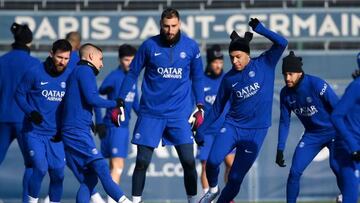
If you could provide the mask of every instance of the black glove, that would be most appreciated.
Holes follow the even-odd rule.
[[[260,22],[257,18],[251,18],[251,19],[248,24],[254,31],[255,29]]]
[[[40,113],[36,111],[32,111],[30,114],[30,119],[34,124],[39,125],[43,122],[43,117]]]
[[[276,159],[276,163],[281,167],[286,167],[285,161],[284,159],[283,150],[277,150]]]
[[[204,146],[204,136],[200,133],[194,133],[194,139],[197,145],[200,146]]]
[[[59,131],[55,134],[57,135],[55,135],[50,139],[51,141],[56,143],[62,141],[62,139],[60,131]]]
[[[95,134],[97,134],[101,140],[102,139],[106,136],[106,133],[107,129],[105,124],[97,124],[95,127]]]
[[[123,107],[124,107],[124,100],[121,98],[117,98],[119,99],[116,99],[117,106],[118,108]]]
[[[356,151],[352,153],[352,160],[357,161],[355,162],[360,162],[360,150],[358,151]]]
[[[355,79],[360,76],[360,69],[355,70],[352,74],[352,78]]]

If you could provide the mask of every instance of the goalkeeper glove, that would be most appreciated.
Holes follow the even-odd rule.
[[[124,100],[120,98],[116,100],[118,106],[111,111],[111,119],[115,126],[119,127],[121,122],[125,121],[124,104]]]
[[[196,133],[201,124],[203,123],[204,119],[204,113],[203,106],[202,104],[198,104],[196,109],[191,115],[188,121],[190,123],[191,127],[192,130],[194,135],[195,141],[199,146],[202,146],[204,142],[204,138],[203,140],[202,136],[198,136]]]

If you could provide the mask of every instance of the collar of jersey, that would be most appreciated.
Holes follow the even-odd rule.
[[[66,69],[62,70],[64,71],[58,72],[57,72],[53,61],[51,57],[47,57],[45,61],[44,62],[44,66],[46,71],[49,75],[53,77],[57,77],[61,75]]]
[[[20,50],[24,51],[30,54],[30,48],[24,44],[21,44],[17,42],[15,42],[11,45],[13,49]]]
[[[90,67],[93,71],[93,72],[96,77],[99,73],[99,70],[94,66],[96,65],[94,65],[90,62],[85,60],[81,60],[76,64],[79,65],[86,65]]]

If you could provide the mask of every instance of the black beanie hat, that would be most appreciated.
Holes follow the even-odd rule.
[[[133,56],[135,55],[137,50],[136,49],[136,48],[132,46],[127,44],[124,44],[120,46],[118,50],[118,54],[119,58],[121,58],[127,56]]]
[[[229,52],[236,51],[242,51],[247,53],[250,54],[250,49],[249,44],[253,37],[253,34],[250,32],[245,32],[245,34],[243,38],[238,35],[236,31],[233,31],[231,35],[230,34],[231,41],[229,47]]]
[[[217,59],[219,59],[223,60],[224,57],[222,51],[221,52],[221,47],[218,45],[216,44],[207,49],[206,54],[207,62],[208,64]]]
[[[32,42],[33,37],[33,33],[32,32],[26,24],[25,25],[21,25],[17,23],[13,23],[10,29],[13,34],[15,41],[16,42],[20,44],[27,44],[31,42]]]
[[[300,57],[295,56],[294,52],[292,51],[290,51],[289,55],[283,58],[282,71],[283,74],[287,72],[296,72],[298,73],[303,72],[302,67],[303,63],[302,62],[302,58]]]

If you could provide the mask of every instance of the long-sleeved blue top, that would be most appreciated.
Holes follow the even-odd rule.
[[[227,102],[230,101],[230,108],[225,121],[235,126],[242,128],[268,128],[271,124],[271,119],[273,95],[274,88],[275,70],[276,65],[285,49],[288,43],[286,39],[279,35],[267,29],[261,24],[261,23],[253,30],[271,40],[273,44],[270,49],[261,54],[260,57],[252,58],[247,66],[243,70],[238,71],[233,68],[228,72],[227,72],[222,81],[214,104],[210,113],[205,119],[204,123],[199,129],[197,133],[201,136],[206,130],[222,113]]]
[[[283,87],[280,93],[280,117],[278,137],[278,149],[284,151],[289,131],[291,112],[294,112],[296,116],[300,119],[305,129],[305,133],[314,133],[319,134],[320,140],[324,136],[332,135],[330,132],[335,130],[331,121],[330,116],[339,99],[330,86],[323,80],[317,77],[305,74],[296,87],[293,88]]]
[[[205,118],[206,118],[210,112],[213,104],[214,104],[219,87],[223,77],[225,74],[223,73],[222,75],[216,78],[214,78],[205,74],[204,80],[204,84],[205,104],[204,103]],[[225,109],[221,115],[219,117],[206,131],[207,134],[216,135],[219,131],[223,124],[225,120],[226,113],[228,112],[229,106],[228,104],[225,108]]]
[[[0,122],[16,122],[20,123],[23,122],[24,114],[15,101],[15,95],[16,89],[18,85],[26,71],[35,66],[37,66],[42,63],[37,59],[31,56],[30,57],[29,49],[14,48],[14,49],[0,57],[0,113]]]
[[[106,94],[108,98],[113,100],[119,98],[120,96],[120,89],[123,81],[127,73],[124,71],[122,67],[118,67],[118,68],[110,73],[104,80],[102,84],[99,89],[99,93],[102,94]],[[124,99],[125,105],[125,121],[121,122],[121,126],[126,127],[129,125],[129,121],[131,118],[131,109],[135,109],[134,110],[137,114],[139,110],[139,101],[136,84],[135,83]],[[110,127],[111,125],[111,127],[115,126],[111,121],[111,108],[107,108],[106,114],[103,120],[103,123]],[[111,89],[111,91],[108,90]]]
[[[67,69],[62,73],[55,76],[50,74],[47,69],[45,63],[44,63],[32,68],[25,73],[24,76],[18,86],[15,97],[17,103],[25,114],[23,130],[25,132],[33,132],[42,135],[53,136],[56,134],[60,127],[61,114],[60,107],[64,94],[65,96],[66,81],[71,71]],[[32,111],[38,111],[43,117],[43,121],[39,126],[30,121],[29,116]]]
[[[90,62],[84,61],[80,61],[68,78],[67,83],[66,93],[64,97],[64,101],[62,129],[63,132],[75,130],[80,130],[84,132],[89,132],[92,125],[92,115],[93,107],[112,108],[116,106],[116,100],[108,100],[104,99],[99,96],[98,90],[96,82],[96,68]]]
[[[150,38],[143,43],[138,50],[130,66],[130,70],[123,82],[120,95],[123,99],[132,88],[136,81],[142,69],[145,68],[144,78],[142,84],[142,96],[140,102],[140,114],[154,117],[165,118],[183,118],[189,116],[193,108],[192,99],[192,89],[194,93],[197,104],[204,104],[203,79],[203,67],[200,52],[197,43],[181,32],[179,41],[175,44],[169,47],[164,45],[159,35]]]
[[[352,152],[360,150],[360,101],[360,76],[353,81],[349,85],[346,89],[344,94],[340,100],[335,107],[331,116],[332,121],[339,134],[343,137],[346,143]]]

